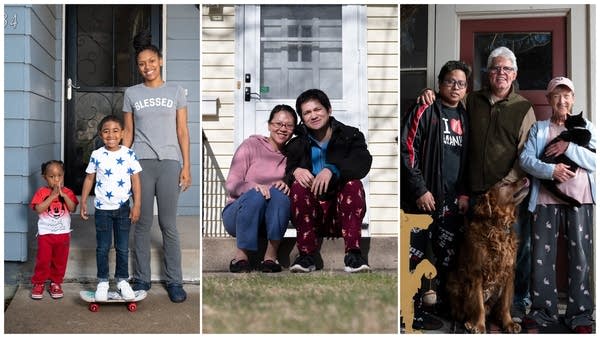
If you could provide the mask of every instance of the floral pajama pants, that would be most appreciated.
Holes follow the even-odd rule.
[[[318,249],[318,237],[344,237],[345,252],[355,249],[360,249],[361,230],[362,222],[366,212],[366,205],[364,189],[360,180],[351,180],[339,188],[334,199],[328,200],[320,200],[312,194],[309,188],[304,188],[296,180],[292,185],[290,194],[291,204],[291,220],[297,231],[297,246],[300,254],[314,254]]]
[[[590,264],[593,258],[592,244],[593,204],[584,204],[579,208],[571,207],[567,205],[538,205],[533,215],[532,250],[532,280],[531,291],[532,305],[529,315],[539,324],[544,325],[558,321],[558,296],[556,284],[556,269],[557,243],[559,231],[559,226],[564,227],[564,233],[568,240],[568,245],[567,249],[568,261],[567,271],[568,275],[568,299],[565,317],[566,324],[573,328],[580,325],[592,325],[594,305],[590,287]]]

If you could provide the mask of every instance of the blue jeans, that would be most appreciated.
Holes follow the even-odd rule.
[[[130,210],[129,205],[125,205],[115,210],[105,210],[95,209],[96,240],[97,242],[96,254],[97,272],[97,278],[101,281],[108,280],[109,274],[108,254],[112,244],[112,236],[114,233],[114,240],[116,255],[116,262],[115,279],[120,280],[129,278],[128,268],[129,234],[131,223],[129,216]]]
[[[287,228],[290,217],[290,202],[288,196],[279,190],[272,187],[270,191],[271,198],[267,201],[262,194],[256,190],[252,189],[243,194],[233,202],[225,207],[222,214],[225,228],[230,235],[236,237],[238,248],[251,251],[257,251],[259,233],[266,229],[266,236],[268,240],[281,240]]]

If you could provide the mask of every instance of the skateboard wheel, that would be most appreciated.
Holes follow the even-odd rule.
[[[99,310],[99,305],[95,303],[91,303],[90,305],[89,303],[89,310],[92,312],[98,312]]]
[[[128,310],[131,312],[135,312],[137,310],[137,306],[136,303],[129,303],[127,306]]]

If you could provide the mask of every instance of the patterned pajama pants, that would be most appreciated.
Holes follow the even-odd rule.
[[[365,215],[366,209],[365,194],[361,180],[352,180],[341,186],[337,192],[335,199],[329,200],[320,200],[311,193],[310,189],[304,188],[296,180],[292,185],[290,194],[291,198],[291,220],[297,231],[297,246],[300,253],[305,254],[314,254],[318,248],[318,237],[344,237],[345,252],[354,249],[360,249],[361,229],[362,221]]]
[[[581,325],[592,325],[592,314],[595,309],[590,287],[590,263],[592,259],[592,243],[593,205],[585,204],[579,208],[562,205],[538,205],[533,215],[532,250],[532,279],[531,290],[532,304],[529,316],[533,318],[538,324],[544,325],[558,321],[558,296],[556,284],[556,271],[557,241],[559,234],[559,226],[564,228],[564,233],[568,240],[568,245],[567,249],[568,261],[567,271],[568,275],[568,300],[565,318],[566,324],[572,328]]]

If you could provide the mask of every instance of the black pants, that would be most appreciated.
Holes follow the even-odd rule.
[[[415,297],[415,314],[420,306],[420,299],[423,293],[431,288],[437,291],[438,302],[447,304],[445,287],[449,271],[454,268],[456,262],[457,252],[463,239],[464,229],[464,215],[453,215],[436,219],[428,228],[427,230],[415,229],[411,232],[410,247],[410,261],[409,266],[410,270],[414,270],[421,261],[426,258],[431,260],[436,269],[437,274],[433,281],[423,278],[421,288]],[[432,257],[427,257],[428,245],[430,245]]]

